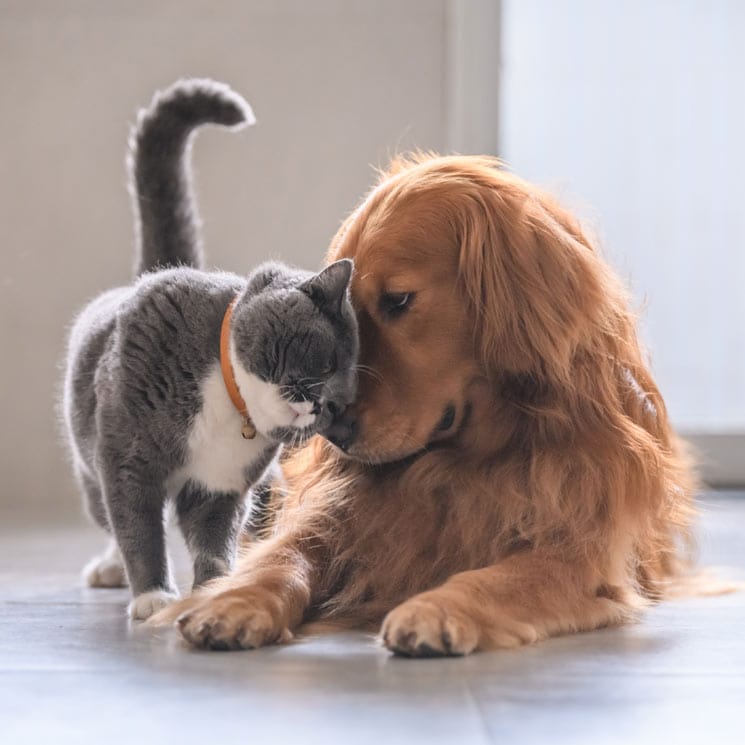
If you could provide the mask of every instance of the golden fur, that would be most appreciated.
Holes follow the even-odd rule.
[[[351,291],[361,330],[359,434],[347,457],[319,438],[285,462],[288,488],[269,537],[246,550],[235,573],[175,607],[182,636],[193,644],[215,648],[253,647],[286,639],[303,623],[319,621],[358,626],[382,623],[381,637],[388,648],[405,655],[456,654],[533,642],[553,635],[624,622],[649,601],[664,596],[680,577],[692,510],[693,476],[640,348],[626,292],[573,217],[548,196],[487,158],[417,156],[396,161],[361,205],[342,225],[330,248],[329,259],[352,257],[357,265]],[[417,293],[409,311],[394,320],[380,312],[381,293]],[[455,407],[455,421],[446,432],[437,428],[448,406]]]

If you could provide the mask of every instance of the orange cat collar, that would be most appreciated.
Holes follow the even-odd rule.
[[[220,362],[223,379],[229,396],[233,404],[243,419],[242,433],[243,439],[252,439],[256,436],[257,431],[248,412],[246,404],[238,388],[230,356],[230,325],[235,304],[237,299],[234,299],[228,307],[223,318],[220,337]]]

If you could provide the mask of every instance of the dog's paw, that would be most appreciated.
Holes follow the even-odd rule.
[[[127,582],[123,561],[116,545],[113,545],[103,554],[92,559],[84,568],[82,573],[84,581],[89,587],[102,588],[117,588],[126,586]]]
[[[252,649],[271,644],[285,642],[292,639],[292,634],[284,625],[276,620],[276,610],[267,602],[262,600],[262,594],[248,594],[241,592],[228,591],[208,598],[195,607],[180,615],[176,623],[183,640],[194,646],[205,649],[222,650]]]
[[[131,601],[128,608],[129,617],[133,620],[145,620],[171,603],[178,599],[178,594],[174,592],[162,589],[158,589],[140,594]]]
[[[381,638],[384,645],[396,654],[408,657],[461,656],[474,652],[479,642],[479,630],[475,621],[454,610],[449,610],[444,602],[433,598],[415,597],[403,603],[390,612],[383,621],[381,632]]]

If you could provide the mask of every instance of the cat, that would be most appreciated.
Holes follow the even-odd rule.
[[[145,619],[177,597],[165,546],[164,505],[174,500],[177,519],[193,561],[195,587],[229,571],[246,514],[249,489],[272,466],[283,444],[297,444],[329,427],[353,399],[356,391],[357,327],[348,292],[353,266],[350,260],[337,261],[316,274],[274,263],[262,264],[246,278],[230,273],[204,271],[189,161],[192,136],[198,126],[210,123],[238,128],[253,121],[248,103],[226,86],[207,80],[182,80],[156,96],[148,110],[141,112],[130,142],[130,178],[139,248],[135,283],[103,293],[84,308],[75,321],[69,339],[62,408],[75,473],[93,519],[114,537],[108,550],[83,570],[90,586],[131,586],[132,599],[128,609],[131,619]]]

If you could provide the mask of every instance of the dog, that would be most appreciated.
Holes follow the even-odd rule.
[[[647,366],[625,289],[576,220],[552,198],[487,157],[415,155],[397,159],[341,227],[331,244],[327,259],[354,258],[356,269],[351,291],[361,335],[358,400],[333,425],[328,442],[317,437],[283,464],[287,487],[268,536],[245,551],[234,573],[162,613],[160,621],[175,618],[182,637],[193,646],[215,649],[251,648],[288,640],[304,624],[379,628],[382,643],[395,653],[409,657],[468,654],[477,650],[518,647],[557,635],[624,623],[686,581],[696,478],[688,454],[671,427],[662,398]]]

